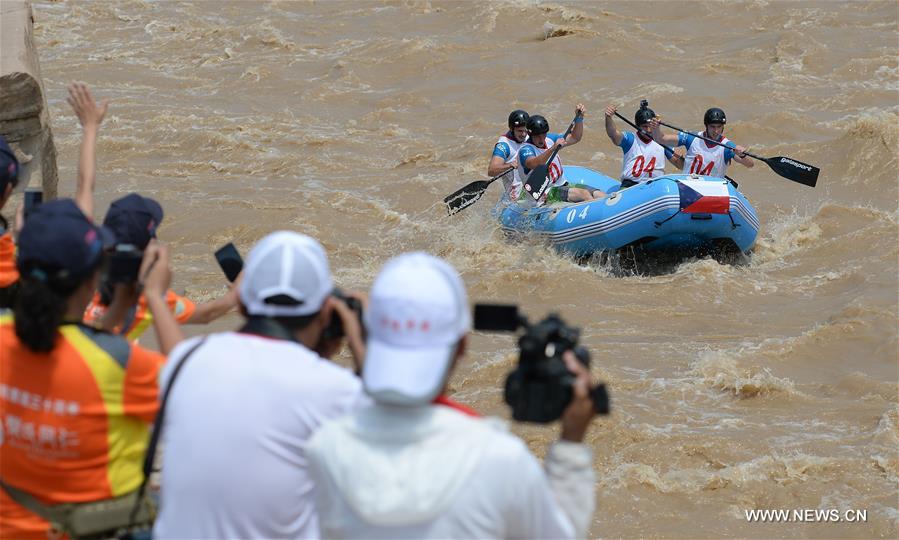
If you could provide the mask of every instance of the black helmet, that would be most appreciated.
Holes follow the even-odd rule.
[[[726,124],[726,117],[725,113],[722,109],[718,108],[710,108],[705,112],[704,117],[704,124],[706,125],[716,123],[722,124]]]
[[[519,109],[514,111],[509,115],[508,120],[508,125],[510,129],[514,129],[516,127],[525,126],[529,118],[528,112]]]
[[[649,121],[656,116],[655,112],[651,109],[645,106],[641,106],[641,108],[635,113],[634,120],[635,125],[639,126]]]
[[[543,116],[539,115],[533,115],[527,120],[526,127],[529,133],[534,134],[546,134],[549,130],[549,125],[547,121]]]

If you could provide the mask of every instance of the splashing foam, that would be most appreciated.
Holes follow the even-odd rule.
[[[812,218],[799,215],[797,211],[785,216],[783,221],[770,223],[768,230],[768,234],[757,241],[753,254],[753,264],[763,264],[782,260],[786,257],[800,251],[816,245],[822,237],[822,231],[820,226],[814,222]]]
[[[736,359],[730,353],[722,351],[707,351],[702,354],[700,359],[691,365],[691,372],[700,379],[701,383],[716,389],[730,393],[737,397],[745,399],[777,392],[795,396],[802,394],[795,389],[795,385],[791,380],[774,376],[768,368],[759,368],[755,367],[748,369],[738,367]]]
[[[893,403],[889,409],[885,411],[879,420],[878,424],[874,431],[876,439],[889,443],[895,447],[899,447],[899,404]]]
[[[797,454],[790,456],[769,455],[757,458],[750,461],[728,466],[716,471],[697,469],[682,469],[661,473],[652,466],[640,463],[630,463],[619,466],[600,482],[600,486],[605,489],[624,489],[637,485],[648,486],[662,493],[694,493],[717,490],[731,486],[740,488],[753,483],[765,483],[774,482],[781,485],[803,482],[828,471],[839,467],[838,460],[803,454]]]

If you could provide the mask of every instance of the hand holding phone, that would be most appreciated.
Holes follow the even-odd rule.
[[[215,253],[215,257],[218,263],[229,282],[234,282],[243,268],[243,260],[233,243],[229,243],[219,249]]]

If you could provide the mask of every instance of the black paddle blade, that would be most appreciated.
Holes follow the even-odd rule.
[[[483,180],[470,183],[459,190],[451,194],[444,198],[449,215],[456,213],[473,204],[481,197],[491,183],[491,180]]]
[[[778,157],[767,158],[764,160],[774,172],[785,178],[810,187],[815,187],[820,170],[816,167],[792,159],[787,157],[777,156]]]
[[[534,169],[530,174],[527,181],[524,186],[525,191],[536,201],[537,201],[546,189],[549,183],[548,170],[549,170],[548,165],[544,164]]]

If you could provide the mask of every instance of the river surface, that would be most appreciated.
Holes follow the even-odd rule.
[[[899,524],[899,414],[897,350],[899,166],[899,6],[891,2],[522,2],[56,2],[35,4],[36,37],[60,155],[60,194],[73,192],[80,129],[64,100],[68,80],[88,81],[97,96],[113,99],[99,142],[98,215],[112,199],[135,190],[160,200],[167,212],[159,236],[174,247],[175,288],[198,300],[212,299],[226,290],[211,252],[232,239],[244,254],[264,234],[284,228],[312,234],[326,246],[338,285],[365,290],[389,256],[420,249],[446,258],[462,272],[472,301],[515,302],[535,320],[554,309],[583,330],[583,341],[593,352],[592,372],[607,383],[614,400],[614,414],[596,421],[587,438],[595,453],[598,502],[590,534],[612,538],[761,537],[895,538]],[[539,245],[508,243],[488,214],[500,186],[462,214],[447,218],[440,200],[451,191],[485,176],[488,158],[510,110],[519,107],[548,117],[552,131],[564,131],[578,101],[588,106],[583,142],[561,152],[562,160],[617,175],[622,154],[604,134],[602,109],[613,102],[631,117],[641,98],[673,125],[700,129],[704,109],[717,105],[728,112],[727,136],[763,156],[786,155],[822,168],[816,189],[785,180],[760,162],[751,170],[734,163],[729,171],[757,210],[763,226],[749,263],[738,267],[694,259],[657,275],[624,275],[600,263],[578,264]],[[487,414],[508,415],[499,390],[517,352],[511,335],[475,333],[470,354],[450,383],[455,398]],[[867,510],[866,522],[818,523],[754,523],[744,516],[749,509]],[[516,426],[538,455],[557,434],[556,426]],[[212,328],[234,328],[240,319],[232,314]]]

